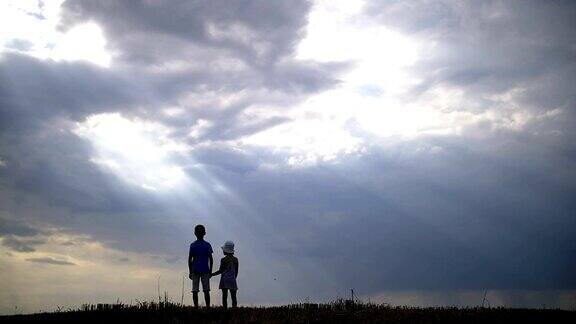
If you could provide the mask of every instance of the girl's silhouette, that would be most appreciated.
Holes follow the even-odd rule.
[[[225,256],[221,260],[219,270],[213,273],[212,276],[221,275],[219,287],[222,291],[222,306],[227,309],[227,301],[228,289],[230,292],[233,308],[237,307],[237,302],[236,293],[238,289],[236,279],[238,274],[239,264],[238,259],[234,255],[234,244],[232,241],[228,241],[221,247]]]

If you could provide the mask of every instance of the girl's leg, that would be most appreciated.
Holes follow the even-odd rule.
[[[230,290],[232,303],[232,308],[236,308],[237,306],[237,300],[236,295],[237,297],[236,292],[238,291],[234,290]]]
[[[226,289],[222,289],[222,304],[223,308],[227,308],[227,297],[228,293],[227,295],[228,290]]]

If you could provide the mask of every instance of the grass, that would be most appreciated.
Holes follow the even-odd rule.
[[[83,305],[80,309],[25,315],[0,316],[1,323],[79,323],[83,324],[96,323],[230,323],[323,323],[327,322],[338,323],[576,323],[576,312],[554,309],[531,309],[495,308],[417,307],[394,307],[383,304],[361,303],[340,299],[333,302],[321,304],[311,303],[303,303],[269,307],[240,307],[236,309],[225,309],[218,307],[196,309],[192,307],[166,301],[156,302],[140,302],[135,305],[129,305],[121,303],[111,304]]]

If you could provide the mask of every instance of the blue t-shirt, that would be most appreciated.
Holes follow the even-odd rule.
[[[193,257],[192,263],[189,266],[191,273],[210,273],[209,262],[209,258],[213,252],[211,245],[207,242],[203,240],[197,240],[190,244],[189,257]]]

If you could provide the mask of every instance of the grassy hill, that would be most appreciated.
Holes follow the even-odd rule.
[[[155,303],[150,301],[135,305],[111,304],[85,305],[79,309],[58,312],[7,316],[0,317],[1,323],[79,323],[83,324],[96,323],[245,323],[421,323],[576,323],[576,311],[544,309],[476,308],[439,307],[433,308],[403,307],[392,307],[387,305],[358,303],[340,300],[326,304],[309,303],[270,307],[242,307],[235,309],[225,309],[218,307],[197,309],[168,302]]]

